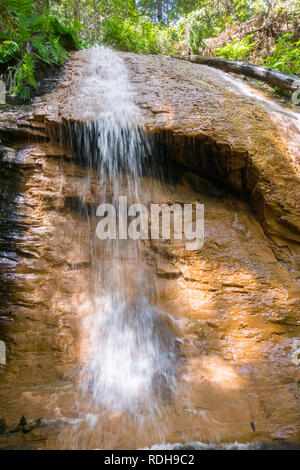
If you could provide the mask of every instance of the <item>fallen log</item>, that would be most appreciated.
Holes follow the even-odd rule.
[[[280,72],[268,69],[262,66],[258,66],[245,62],[228,60],[220,58],[202,56],[198,55],[182,56],[175,55],[174,57],[178,59],[185,60],[195,63],[210,66],[228,72],[245,75],[245,76],[262,81],[272,86],[276,86],[289,91],[294,92],[300,88],[300,78],[296,76],[290,75]]]

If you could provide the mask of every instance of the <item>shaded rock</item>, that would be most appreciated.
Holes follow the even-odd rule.
[[[157,275],[160,277],[172,279],[177,278],[181,276],[181,273],[179,269],[173,264],[169,262],[160,260],[157,263]]]
[[[23,414],[19,423],[19,426],[23,426],[22,427],[26,425],[27,423],[26,419],[24,415]]]
[[[4,432],[5,432],[6,428],[6,422],[4,417],[2,416],[0,416],[0,434]]]
[[[27,422],[24,415],[23,414],[18,425],[13,426],[8,428],[7,431],[9,433],[16,433],[21,431],[23,427],[24,426],[28,423]]]
[[[41,425],[42,424],[42,420],[40,417],[39,419],[29,422],[22,427],[22,432],[25,434],[30,432]]]
[[[22,425],[21,427],[18,423],[18,425],[10,426],[12,427],[7,428],[7,433],[16,433],[21,431],[22,429]]]
[[[9,433],[16,433],[21,431],[23,427],[24,426],[28,423],[27,422],[24,415],[23,414],[18,425],[15,425],[8,428],[7,431]]]
[[[41,427],[43,423],[41,418],[39,418],[35,420],[27,422],[27,421],[24,415],[23,415],[18,425],[10,427],[5,431],[8,433],[14,434],[22,431],[23,434],[27,434],[34,430],[35,429]],[[1,420],[0,423],[1,425]]]

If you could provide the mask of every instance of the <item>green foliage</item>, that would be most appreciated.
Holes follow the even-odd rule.
[[[16,56],[19,51],[19,47],[17,43],[13,41],[4,41],[0,47],[0,63],[4,63],[9,62],[12,58]]]
[[[14,92],[19,95],[22,99],[27,100],[30,96],[31,91],[31,87],[36,88],[36,82],[34,73],[35,71],[34,66],[34,62],[31,56],[27,53],[24,54],[23,60],[19,67],[18,66],[15,78],[16,82]]]
[[[36,85],[36,76],[42,65],[61,64],[66,60],[68,51],[72,49],[77,49],[99,42],[118,49],[143,53],[184,54],[201,52],[206,46],[206,39],[218,36],[230,24],[235,25],[252,19],[258,15],[263,19],[272,11],[279,15],[289,12],[296,16],[300,0],[0,0],[0,72],[11,76],[13,71],[14,82],[12,89],[24,98],[28,98]],[[277,41],[273,54],[265,60],[265,65],[288,73],[299,74],[299,42],[293,41],[291,36],[285,35]],[[217,49],[217,55],[234,60],[246,60],[255,49],[257,61],[260,53],[259,44],[252,43],[252,34],[241,40],[237,39],[223,47]]]
[[[80,49],[82,45],[77,33],[84,26],[75,18],[70,22],[68,23],[64,21],[56,16],[49,16],[49,22],[50,30],[60,38],[60,42],[68,49]]]
[[[276,41],[276,46],[273,54],[265,59],[264,62],[267,67],[289,74],[300,74],[300,41],[294,42],[292,39],[293,35],[289,34],[285,34],[280,38]]]
[[[188,37],[188,42],[190,49],[193,53],[197,53],[201,49],[205,48],[206,46],[203,39],[212,36],[214,32],[215,26],[213,19],[207,8],[202,8],[202,9],[195,11],[187,16],[186,19],[187,28],[189,32]]]
[[[66,59],[68,50],[82,48],[82,43],[78,36],[78,32],[83,25],[75,18],[69,21],[50,11],[45,11],[45,5],[40,10],[34,0],[2,0],[5,4],[0,6],[0,64],[11,70],[15,70],[13,84],[13,92],[25,99],[29,98],[32,90],[36,87],[36,73],[42,64],[50,64],[61,65]],[[6,70],[2,66],[1,71]]]
[[[8,3],[9,8],[14,12],[17,17],[23,17],[26,15],[30,14],[31,11],[34,4],[34,0],[10,0]]]
[[[233,0],[234,8],[234,12],[235,16],[239,21],[244,22],[250,19],[252,11],[252,9],[250,5],[249,6],[249,1],[245,0]]]
[[[140,17],[136,19],[129,19],[121,20],[118,18],[109,18],[102,23],[102,39],[104,43],[122,50],[145,53],[157,53],[159,49],[157,37],[158,31],[158,27],[151,22],[148,17]]]
[[[176,54],[180,51],[180,47],[186,47],[185,42],[185,35],[186,27],[184,22],[177,21],[175,24],[171,23],[166,27],[160,27],[157,37],[158,42],[158,46],[161,53],[169,55]]]
[[[40,36],[35,36],[37,37],[32,38],[31,45],[32,43],[32,49],[36,58],[42,62],[49,64],[54,64],[58,65],[63,64],[67,57],[67,52],[65,48],[60,44],[60,37],[51,37],[47,40]]]
[[[176,22],[166,25],[155,23],[148,17],[134,16],[130,18],[122,19],[118,17],[110,17],[102,22],[102,34],[101,39],[103,43],[121,50],[144,53],[157,53],[172,54],[176,52],[179,43],[188,37],[188,45],[193,53],[206,46],[203,39],[211,36],[215,29],[215,25],[207,8],[202,8],[183,17]]]
[[[102,26],[102,30],[101,41],[108,46],[127,51],[148,54],[162,53],[167,54],[173,54],[177,52],[177,47],[180,42],[184,40],[186,26],[186,22],[180,21],[173,24],[171,23],[167,26],[155,23],[148,17],[135,16],[127,19],[113,18],[109,18],[103,21]]]
[[[253,34],[247,36],[241,40],[236,39],[222,47],[217,48],[217,55],[225,58],[231,60],[244,60],[251,51],[255,46],[255,42],[251,42]]]

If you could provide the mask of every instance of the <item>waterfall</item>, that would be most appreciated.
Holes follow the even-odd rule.
[[[2,413],[8,428],[1,436],[2,448],[123,449],[174,450],[252,448],[261,445],[294,445],[299,431],[297,420],[297,295],[299,290],[296,167],[299,163],[299,116],[287,103],[284,107],[238,79],[208,67],[192,64],[183,70],[183,62],[173,58],[114,52],[99,46],[72,53],[56,90],[43,101],[3,113],[14,141],[1,147],[2,221],[1,245],[2,291],[0,358]],[[152,228],[152,203],[160,208],[161,233],[165,222],[162,205],[174,213],[169,215],[170,234],[146,239],[127,239],[122,222],[123,214],[130,225],[133,217],[128,214],[131,204],[139,202],[148,209],[147,229]],[[181,237],[175,237],[175,207],[192,206],[205,204],[205,246],[192,251],[181,222]],[[99,225],[105,218],[104,204],[117,210],[116,237],[101,239]],[[26,427],[18,425],[23,414],[28,421]],[[198,218],[194,210],[189,226]],[[26,125],[31,135],[28,143]]]
[[[125,240],[98,240],[93,230],[90,245],[93,279],[93,296],[89,314],[85,316],[83,327],[82,354],[82,368],[80,378],[80,388],[94,413],[101,411],[138,414],[141,410],[154,413],[159,411],[159,400],[176,390],[175,368],[176,358],[175,338],[171,318],[153,305],[152,301],[155,296],[155,285],[141,256],[140,241]],[[97,204],[106,203],[117,205],[120,196],[126,196],[129,202],[139,202],[148,198],[139,181],[151,153],[151,146],[143,131],[142,120],[138,108],[134,105],[133,92],[129,84],[125,66],[117,54],[103,47],[97,46],[87,51],[89,68],[78,92],[78,100],[73,103],[82,110],[82,123],[68,123],[72,154],[76,163],[90,168],[90,173],[98,173]],[[95,226],[95,214],[88,214],[90,226]],[[87,191],[92,191],[88,185]],[[84,193],[81,200],[85,199]]]

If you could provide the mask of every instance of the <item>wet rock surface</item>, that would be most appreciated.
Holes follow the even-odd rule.
[[[142,110],[148,132],[157,144],[157,150],[182,165],[174,174],[171,182],[162,180],[157,193],[157,181],[145,176],[142,183],[150,196],[145,202],[185,203],[198,201],[205,205],[205,242],[202,250],[190,253],[182,240],[144,241],[143,246],[144,261],[155,281],[157,292],[153,302],[177,321],[179,339],[177,344],[182,360],[179,373],[182,386],[178,395],[167,400],[164,416],[155,425],[162,430],[162,442],[263,443],[271,444],[280,441],[295,444],[300,441],[299,412],[299,368],[293,359],[300,338],[299,235],[299,185],[293,160],[280,124],[273,123],[267,112],[249,97],[236,97],[215,72],[207,68],[162,57],[150,57],[121,54],[128,66],[136,100]],[[89,303],[93,261],[89,255],[88,240],[95,237],[95,226],[87,217],[82,202],[89,211],[98,205],[99,176],[83,167],[72,163],[66,145],[57,142],[69,120],[80,119],[75,114],[77,104],[70,110],[73,87],[85,71],[79,67],[85,61],[81,52],[71,58],[65,77],[46,103],[21,113],[21,130],[37,129],[45,141],[34,142],[35,132],[29,132],[31,141],[8,142],[1,150],[1,214],[0,237],[1,286],[0,337],[7,347],[7,364],[0,367],[0,413],[8,429],[24,415],[35,421],[42,415],[48,426],[0,437],[1,448],[82,448],[135,448],[158,444],[156,431],[146,430],[144,435],[137,435],[133,425],[126,427],[126,436],[119,431],[125,426],[121,415],[102,416],[88,444],[84,437],[88,419],[75,408],[79,361],[82,345],[82,322],[91,307]],[[14,128],[19,128],[12,109],[4,135],[14,136]],[[135,266],[126,263],[127,275],[135,273]],[[5,127],[2,113],[1,130]]]
[[[141,110],[147,132],[153,137],[164,159],[176,161],[191,168],[220,186],[225,185],[247,200],[269,239],[277,258],[294,272],[299,269],[300,251],[300,198],[299,171],[300,165],[299,114],[272,102],[260,92],[246,85],[240,79],[233,79],[227,74],[208,67],[189,63],[163,56],[148,56],[126,53],[119,53],[127,65],[135,101]],[[52,139],[67,140],[69,121],[91,121],[98,115],[100,103],[96,96],[76,96],[76,92],[85,78],[90,66],[88,54],[80,52],[72,55],[60,84],[45,105],[34,115],[42,127],[45,124]]]

